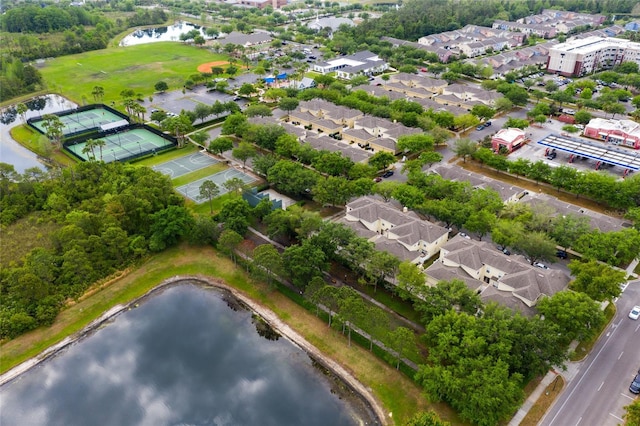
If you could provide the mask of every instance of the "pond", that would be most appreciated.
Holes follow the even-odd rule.
[[[349,425],[378,423],[368,405],[342,382],[320,367],[300,348],[275,332],[229,293],[200,286],[197,282],[184,282],[155,292],[133,309],[124,311],[90,334],[0,388],[0,425],[156,425],[179,424],[218,425]]]
[[[205,39],[212,39],[205,34],[206,28],[186,22],[177,22],[170,26],[142,29],[137,30],[130,34],[124,37],[120,43],[120,46],[128,46],[165,41],[180,41],[180,35],[196,29]]]
[[[0,162],[12,164],[17,172],[22,173],[28,168],[35,167],[44,168],[44,165],[38,161],[38,156],[12,139],[9,131],[15,126],[22,124],[22,120],[17,113],[15,104],[0,111]],[[52,94],[33,98],[24,102],[27,106],[28,110],[25,115],[25,120],[29,118],[73,108],[78,106],[62,96]]]

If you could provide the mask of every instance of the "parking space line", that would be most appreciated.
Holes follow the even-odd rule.
[[[634,398],[629,396],[623,393],[621,393],[621,395],[633,401],[636,399]]]
[[[623,419],[611,413],[608,414],[615,418],[621,421],[625,421]]]

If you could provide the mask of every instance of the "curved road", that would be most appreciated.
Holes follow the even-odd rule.
[[[640,279],[630,283],[617,302],[617,313],[611,324],[597,343],[588,357],[577,366],[577,372],[559,398],[539,424],[545,426],[615,426],[623,423],[624,407],[632,402],[635,396],[629,390],[630,383],[640,367],[640,322],[629,319],[628,314],[633,305],[640,305]]]

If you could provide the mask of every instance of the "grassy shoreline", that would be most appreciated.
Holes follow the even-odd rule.
[[[107,282],[97,284],[82,298],[62,311],[51,327],[38,329],[0,345],[0,372],[4,373],[13,367],[39,354],[47,348],[69,336],[79,332],[95,319],[116,305],[124,304],[142,296],[168,278],[178,275],[199,275],[218,278],[244,295],[274,313],[278,318],[300,334],[326,356],[340,364],[370,390],[387,412],[393,413],[389,423],[404,424],[414,413],[432,408],[438,412],[442,418],[450,421],[454,424],[462,424],[451,408],[443,404],[429,404],[422,394],[421,389],[393,368],[378,359],[365,349],[354,345],[348,346],[347,340],[340,333],[328,328],[325,323],[278,292],[273,292],[265,285],[251,282],[243,272],[235,267],[231,261],[211,248],[195,248],[187,246],[180,246],[151,257],[144,263]]]

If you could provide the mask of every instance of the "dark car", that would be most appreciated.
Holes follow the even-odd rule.
[[[479,131],[484,129],[485,127],[485,126],[481,124],[482,125],[478,125],[475,129]]]
[[[630,391],[635,394],[640,394],[640,369],[637,374],[634,378],[629,388]]]
[[[388,178],[394,175],[394,172],[390,170],[389,170],[384,173],[383,173],[382,177],[384,178]]]
[[[562,250],[558,250],[556,253],[556,256],[561,259],[567,259],[568,255],[566,251]]]
[[[487,121],[484,125],[486,126],[484,127],[489,127],[493,124],[492,123],[491,121]]]

